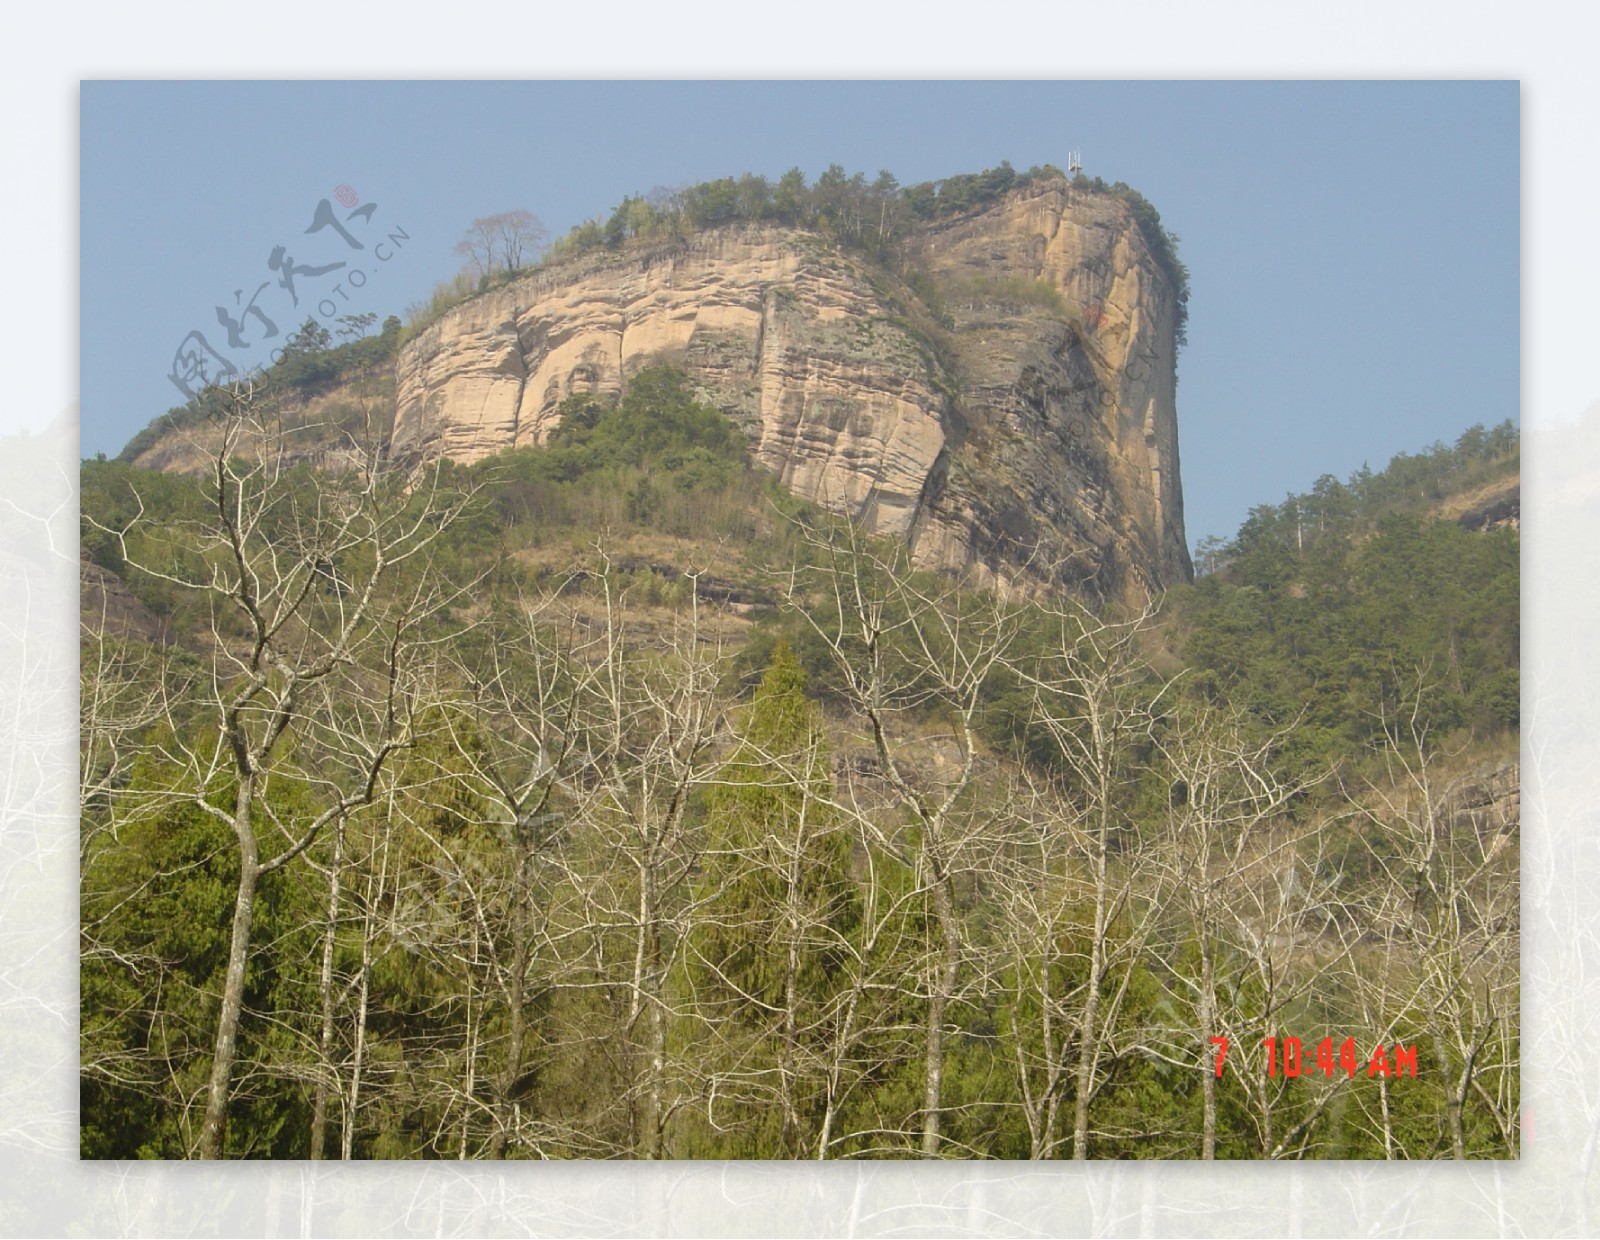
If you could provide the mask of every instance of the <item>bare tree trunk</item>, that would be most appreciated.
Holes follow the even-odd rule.
[[[348,1099],[341,1138],[341,1159],[349,1161],[352,1155],[361,1085],[369,1004],[369,983],[371,964],[370,938],[363,941],[361,973],[358,988],[356,1023]]]
[[[1394,1160],[1395,1155],[1392,1118],[1389,1103],[1389,1091],[1386,1077],[1380,1074],[1378,1082],[1383,1141],[1386,1160]]]
[[[337,823],[334,834],[334,852],[329,877],[329,893],[319,987],[321,1022],[318,1063],[311,1124],[309,1158],[314,1161],[322,1159],[325,1143],[328,1101],[333,1085],[332,1049],[334,1029],[333,966],[340,904],[344,833],[342,823]]]
[[[464,1160],[468,1157],[470,1127],[476,1081],[476,1063],[479,1050],[479,1037],[482,1019],[482,1007],[481,1002],[475,1014],[473,1009],[474,977],[479,961],[479,943],[476,924],[474,922],[473,939],[473,956],[467,971],[466,1050],[466,1065],[463,1110],[459,1139],[458,1160]]]
[[[644,1023],[644,1083],[636,1130],[639,1156],[646,1159],[659,1159],[664,1090],[665,1034],[659,991],[659,979],[656,874],[653,856],[647,854],[640,862],[640,897],[634,968],[634,982],[629,1027],[636,1032],[640,1021]]]
[[[1015,609],[994,598],[979,615],[970,614],[954,587],[925,588],[918,581],[907,556],[897,551],[883,557],[868,549],[860,531],[852,528],[840,542],[806,535],[823,562],[805,584],[817,588],[815,598],[794,577],[785,589],[791,606],[826,646],[847,687],[848,697],[866,722],[884,781],[916,826],[920,840],[895,850],[927,883],[943,944],[942,958],[932,965],[925,1030],[924,1087],[920,1144],[923,1157],[937,1157],[941,1141],[945,1026],[960,977],[960,929],[954,909],[954,876],[964,869],[963,849],[971,847],[953,829],[956,804],[972,780],[977,754],[975,724],[986,686],[1011,649],[1019,625]],[[935,699],[950,713],[958,758],[947,778],[927,778],[905,761],[918,747],[917,739],[897,735],[897,724],[907,710],[924,708]],[[846,638],[852,634],[861,642],[858,649]]]
[[[783,985],[784,1009],[781,1034],[780,1089],[784,1115],[782,1141],[785,1154],[791,1159],[801,1156],[802,1136],[795,1092],[799,955],[800,918],[798,908],[800,876],[798,872],[803,856],[803,825],[795,842],[787,873],[786,908],[786,928],[787,938]],[[799,816],[804,823],[804,813]]]
[[[657,1159],[662,1158],[662,1142],[665,1117],[665,1071],[666,1067],[665,1018],[662,1001],[658,943],[656,929],[651,927],[651,959],[648,972],[647,1019],[649,1059],[649,1075],[646,1116],[646,1158]]]
[[[1098,929],[1091,947],[1091,964],[1084,1007],[1080,1025],[1079,1052],[1076,1068],[1072,1150],[1073,1160],[1085,1160],[1088,1156],[1088,1126],[1093,1070],[1097,1047],[1097,1028],[1102,942]]]
[[[1210,1038],[1216,1035],[1216,1008],[1214,947],[1211,943],[1207,919],[1203,916],[1199,928],[1199,942],[1201,957],[1201,1048],[1203,1111],[1202,1160],[1214,1160],[1216,1156],[1216,1073],[1205,1052],[1211,1045]]]
[[[816,1146],[815,1158],[820,1161],[827,1159],[841,1096],[841,1077],[847,1050],[855,1036],[855,1026],[868,974],[867,960],[876,943],[875,931],[863,945],[857,973],[835,1036],[827,1078],[825,1107]]]
[[[1446,1102],[1446,1112],[1447,1130],[1451,1139],[1452,1157],[1457,1160],[1466,1160],[1466,1149],[1463,1118],[1463,1109],[1473,1070],[1472,1055],[1466,1057],[1459,1080],[1452,1088]],[[1440,1064],[1448,1064],[1443,1037],[1436,1033]]]
[[[1274,1148],[1274,1109],[1270,1096],[1269,1078],[1264,1072],[1257,1075],[1257,1089],[1261,1114],[1262,1148],[1263,1153],[1270,1157]]]
[[[509,1042],[497,1083],[496,1121],[487,1156],[492,1159],[504,1159],[510,1131],[515,1123],[515,1105],[511,1096],[522,1070],[526,1022],[524,1007],[526,978],[529,964],[529,934],[527,901],[528,869],[528,844],[519,834],[526,828],[513,826],[518,852],[515,888],[512,894],[512,963],[507,995],[509,1023]]]
[[[231,1071],[235,1055],[253,922],[255,896],[260,875],[256,838],[250,816],[254,795],[254,778],[248,775],[242,779],[236,794],[234,826],[240,853],[240,867],[231,932],[229,956],[220,1008],[213,1060],[199,1152],[201,1159],[221,1159],[224,1153],[228,1104],[231,1091]]]
[[[856,949],[850,953],[852,973],[848,995],[833,1031],[825,1080],[825,1104],[813,1155],[819,1161],[828,1158],[844,1099],[848,1092],[845,1076],[862,1033],[864,999],[873,981],[874,962],[878,959],[880,941],[886,929],[900,912],[899,901],[893,901],[887,910],[881,905],[885,895],[867,833],[864,829],[860,839],[866,860],[860,937]],[[858,819],[858,826],[867,827],[865,819]]]
[[[1098,1025],[1100,991],[1105,969],[1105,945],[1108,932],[1107,873],[1109,790],[1103,783],[1098,794],[1099,819],[1095,857],[1095,911],[1090,963],[1080,1027],[1078,1064],[1076,1072],[1072,1156],[1074,1160],[1087,1160],[1089,1107],[1093,1089],[1093,1074],[1099,1050],[1100,1032]],[[1096,723],[1097,747],[1099,731],[1097,718]]]
[[[389,829],[386,825],[382,856],[375,893],[370,868],[368,872],[361,950],[361,972],[359,977],[349,1092],[341,1144],[341,1158],[347,1161],[352,1158],[361,1087],[369,1006],[374,910],[385,888],[388,863]],[[389,818],[392,823],[392,800]]]
[[[937,1157],[941,1138],[941,1110],[944,1060],[944,1025],[948,1003],[955,990],[960,965],[960,931],[956,922],[949,877],[934,859],[933,904],[944,942],[942,957],[938,962],[928,1008],[923,1127],[921,1147],[923,1156],[929,1158]]]

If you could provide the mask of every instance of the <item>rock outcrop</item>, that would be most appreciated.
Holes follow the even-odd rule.
[[[1184,533],[1175,408],[1176,291],[1124,202],[1113,196],[1047,180],[1009,194],[978,211],[922,224],[900,240],[894,264],[881,263],[813,234],[748,223],[702,232],[683,241],[595,253],[547,266],[452,309],[407,345],[400,356],[392,458],[412,462],[438,453],[463,461],[546,440],[571,394],[615,392],[639,366],[665,360],[688,371],[700,397],[727,412],[750,436],[755,457],[792,491],[908,541],[922,565],[971,572],[980,580],[1064,584],[1109,597],[1170,584],[1191,574]]]
[[[1520,473],[1464,497],[1461,504],[1462,511],[1454,518],[1465,528],[1479,532],[1484,532],[1505,527],[1520,529]]]

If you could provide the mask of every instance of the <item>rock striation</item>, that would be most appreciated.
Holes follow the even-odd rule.
[[[1052,582],[1111,598],[1188,579],[1175,407],[1176,291],[1123,200],[1058,180],[1018,189],[978,210],[914,226],[885,263],[808,232],[748,223],[553,263],[454,308],[408,343],[399,357],[392,458],[413,463],[441,454],[462,462],[546,440],[572,394],[617,392],[635,369],[663,360],[688,372],[700,398],[721,409],[748,433],[755,458],[794,492],[909,542],[919,564],[1030,587]]]

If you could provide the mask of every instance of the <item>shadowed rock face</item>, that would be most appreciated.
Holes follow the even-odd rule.
[[[942,321],[896,273],[812,234],[758,225],[719,229],[666,245],[582,257],[536,272],[456,308],[405,347],[400,358],[392,456],[406,462],[441,454],[463,461],[546,440],[567,396],[618,391],[630,372],[661,359],[686,369],[702,399],[728,413],[750,436],[755,457],[795,492],[910,542],[919,563],[1031,588],[1055,582],[1110,598],[1188,578],[1191,572],[1184,534],[1174,401],[1175,293],[1122,202],[1054,182],[1019,190],[977,212],[920,226],[900,240],[904,274],[942,301]]]
[[[1470,506],[1456,518],[1460,524],[1470,530],[1485,532],[1507,526],[1520,529],[1520,475],[1505,481],[1485,495],[1476,498]]]

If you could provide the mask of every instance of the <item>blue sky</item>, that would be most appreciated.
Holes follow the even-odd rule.
[[[303,266],[354,259],[331,230],[305,236],[317,203],[347,184],[375,211],[348,224],[353,236],[406,233],[341,309],[401,314],[459,267],[451,249],[472,217],[520,206],[537,213],[554,233],[609,209],[626,194],[749,170],[775,177],[796,164],[812,178],[830,163],[913,182],[1010,162],[1021,169],[1081,150],[1087,173],[1133,184],[1158,207],[1192,273],[1189,343],[1179,362],[1178,414],[1188,538],[1231,534],[1252,506],[1354,469],[1519,414],[1519,88],[1517,82],[593,82],[89,82],[81,87],[81,452],[114,454],[141,426],[182,398],[167,376],[177,344],[194,328],[219,339],[215,306],[249,302],[278,244]],[[257,302],[285,329],[303,319],[274,283]]]

